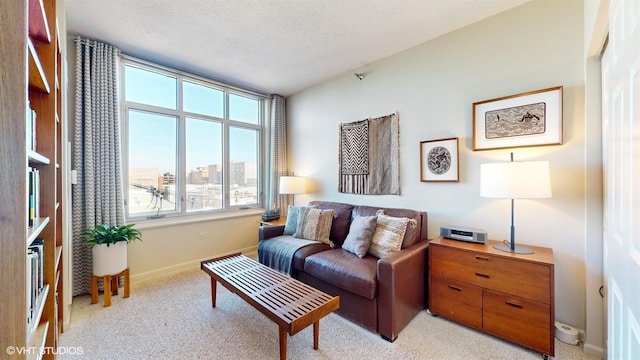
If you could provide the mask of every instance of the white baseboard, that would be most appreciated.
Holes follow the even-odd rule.
[[[583,346],[583,352],[589,355],[591,355],[597,357],[601,359],[605,359],[606,358],[605,354],[605,350],[601,347],[586,343]]]
[[[131,275],[130,280],[132,284],[162,276],[196,268],[199,268],[201,261],[217,257],[224,256],[240,252],[244,254],[253,253],[257,252],[258,245],[253,246],[225,253],[223,253],[206,256],[200,259],[197,259],[182,263],[173,265],[138,274]]]

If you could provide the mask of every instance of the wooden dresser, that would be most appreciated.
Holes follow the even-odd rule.
[[[440,237],[431,241],[429,247],[429,309],[431,313],[438,315],[540,352],[544,355],[554,356],[555,317],[554,310],[554,272],[553,251],[548,248],[529,246],[535,253],[530,255],[514,254],[497,250],[492,247],[500,242],[491,240],[484,244],[478,244],[446,239]]]

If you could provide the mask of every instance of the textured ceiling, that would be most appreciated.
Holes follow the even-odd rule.
[[[286,96],[340,75],[355,72],[366,65],[449,32],[531,0],[65,0],[68,32],[111,43],[127,54],[174,68],[264,93],[277,93]]]

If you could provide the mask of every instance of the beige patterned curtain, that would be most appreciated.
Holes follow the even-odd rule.
[[[73,275],[73,295],[89,293],[92,270],[92,252],[77,235],[98,224],[124,224],[124,201],[122,179],[120,140],[120,115],[118,98],[117,65],[119,50],[107,44],[76,37],[76,93],[75,97],[73,167],[77,172],[77,183],[72,187]]]
[[[279,95],[273,95],[271,99],[271,127],[270,132],[271,136],[270,153],[270,181],[271,187],[269,193],[269,200],[267,206],[268,209],[273,209],[280,208],[283,216],[285,217],[288,205],[292,203],[291,195],[279,195],[280,176],[288,176],[287,153],[287,128],[285,112],[285,98]]]

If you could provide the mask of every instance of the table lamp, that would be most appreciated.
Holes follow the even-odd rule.
[[[307,192],[307,180],[305,177],[293,176],[281,176],[279,186],[279,194],[283,195],[294,194],[303,194]]]
[[[503,251],[521,254],[533,254],[534,250],[521,246],[516,246],[515,241],[514,210],[514,199],[548,198],[552,195],[550,180],[549,163],[546,161],[533,161],[513,162],[513,153],[511,153],[511,162],[481,164],[480,189],[480,194],[482,197],[511,199],[511,215],[510,242],[502,244],[495,245],[494,248]]]

